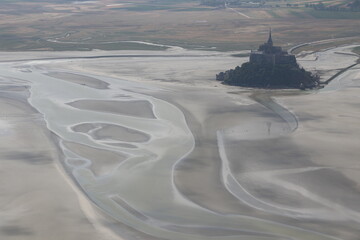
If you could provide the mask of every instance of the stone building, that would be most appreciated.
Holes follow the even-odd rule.
[[[250,63],[265,64],[270,64],[274,65],[283,64],[297,65],[295,56],[289,54],[280,47],[278,46],[274,46],[273,43],[271,33],[271,29],[269,32],[269,37],[267,42],[259,46],[258,50],[254,51],[251,51],[250,58]]]

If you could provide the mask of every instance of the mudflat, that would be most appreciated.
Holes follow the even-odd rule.
[[[68,61],[44,60],[5,63],[1,65],[1,75],[5,79],[28,85],[29,93],[20,98],[13,98],[14,106],[8,107],[9,111],[15,111],[21,105],[31,119],[24,118],[24,123],[15,126],[16,131],[43,139],[37,142],[24,137],[15,148],[31,144],[42,144],[30,149],[34,157],[16,155],[20,160],[17,167],[26,166],[54,181],[54,185],[63,183],[59,189],[31,178],[29,189],[43,186],[45,191],[56,192],[51,197],[66,195],[73,204],[74,212],[92,224],[75,231],[78,226],[59,223],[64,230],[77,235],[78,239],[87,237],[97,239],[102,237],[132,239],[207,239],[212,236],[222,240],[243,239],[249,240],[272,239],[333,239],[356,240],[360,234],[358,227],[360,195],[359,188],[358,135],[357,121],[360,117],[358,107],[359,67],[355,66],[337,77],[325,88],[311,91],[250,89],[223,86],[214,80],[216,73],[240,64],[247,60],[222,53],[188,51],[177,49],[176,53],[169,51],[158,52],[153,58],[148,52],[127,52],[127,54],[146,57],[125,57],[81,60],[80,65],[73,59]],[[322,71],[322,81],[337,71],[355,63],[357,56],[348,54],[353,46],[348,46],[305,55],[298,61],[305,67]],[[18,196],[11,191],[13,184],[12,175],[2,175],[5,182],[12,182],[6,189],[6,196]],[[93,78],[106,83],[107,88],[89,87]],[[55,69],[72,74],[54,77],[47,74]],[[5,134],[12,129],[12,121],[5,121],[1,124]],[[75,73],[81,80],[81,84],[77,81],[65,81],[61,78],[73,78]],[[41,164],[27,164],[32,160],[40,159]],[[16,163],[5,160],[2,168]],[[4,143],[5,148],[14,149],[14,145]],[[51,161],[42,162],[38,154]],[[108,216],[108,224],[104,224],[103,216]],[[37,197],[37,191],[30,191],[31,196]],[[50,141],[50,131],[57,141]],[[35,235],[28,234],[28,239],[36,239]],[[64,53],[51,53],[53,58]],[[88,211],[94,206],[99,212]],[[5,135],[0,135],[3,140],[10,139]],[[6,159],[7,149],[1,152]],[[52,173],[40,170],[51,169]],[[28,211],[25,216],[32,217]]]

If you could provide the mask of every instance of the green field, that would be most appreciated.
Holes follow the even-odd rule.
[[[126,7],[118,8],[114,8],[111,10],[116,10],[133,11],[137,12],[150,11],[165,10],[169,10],[176,9],[176,8],[171,6],[165,5],[167,6],[157,5],[137,5],[135,6]]]
[[[125,2],[119,2],[115,0],[106,0],[75,4],[71,1],[55,1],[45,0],[41,1],[7,0],[0,1],[2,17],[0,21],[0,50],[4,51],[45,50],[89,50],[93,49],[114,50],[132,49],[147,50],[157,50],[162,48],[148,45],[120,42],[124,41],[142,41],[179,46],[192,49],[199,49],[227,51],[254,49],[266,39],[269,27],[273,28],[274,42],[287,49],[300,43],[332,38],[351,37],[360,36],[359,20],[360,12],[340,12],[318,11],[302,6],[303,2],[294,0],[282,1],[266,1],[267,7],[255,8],[242,8],[236,7],[229,9],[200,5],[200,1],[182,0],[136,0]],[[295,7],[285,5],[289,3],[299,5]],[[333,0],[327,0],[323,3],[332,4]],[[46,41],[49,39],[59,41],[58,43]]]
[[[339,12],[329,11],[322,11],[310,10],[306,10],[306,12],[310,15],[315,18],[322,19],[360,19],[360,12],[351,12],[343,11],[345,12],[337,11]]]

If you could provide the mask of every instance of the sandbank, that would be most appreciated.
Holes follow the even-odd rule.
[[[103,100],[105,101],[93,100],[80,100],[72,102],[67,104],[76,108],[95,111],[101,112],[105,112],[115,114],[126,115],[135,117],[148,118],[155,118],[155,117],[152,111],[152,107],[150,103],[146,101],[109,101]]]
[[[78,74],[62,72],[50,72],[45,75],[68,81],[70,81],[83,85],[99,89],[107,89],[109,84],[105,82],[92,77],[90,77]]]

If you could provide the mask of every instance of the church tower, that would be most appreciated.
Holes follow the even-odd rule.
[[[269,46],[273,46],[273,43],[271,33],[271,27],[269,30],[269,35],[267,43]]]
[[[281,64],[293,65],[297,65],[295,56],[288,54],[285,50],[284,52],[280,46],[274,46],[273,44],[271,28],[269,29],[269,33],[268,40],[264,44],[260,45],[257,51],[252,51],[250,55],[250,63],[263,64],[263,65],[268,64],[274,65]]]

